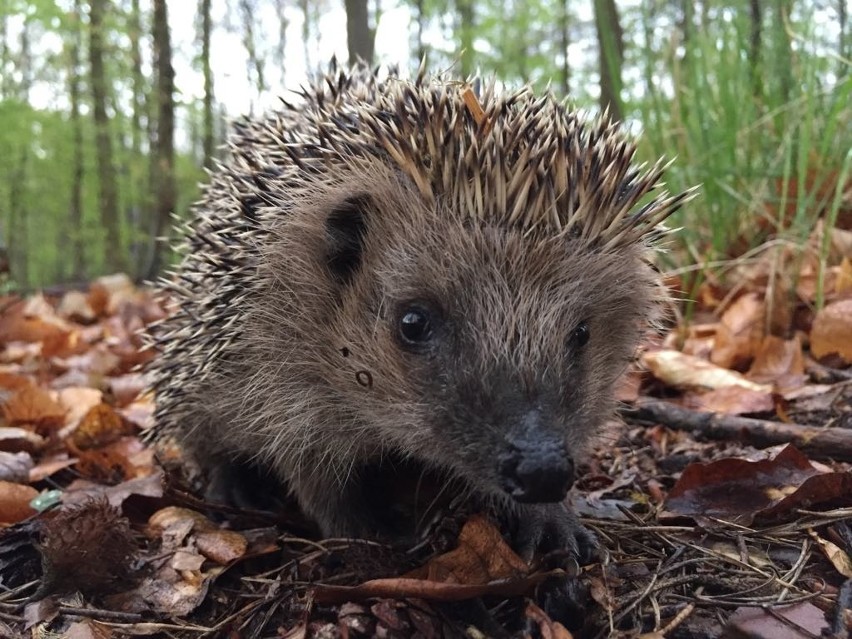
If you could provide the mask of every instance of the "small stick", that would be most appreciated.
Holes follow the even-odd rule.
[[[840,428],[824,428],[691,410],[663,401],[640,397],[634,406],[622,409],[620,414],[627,420],[658,423],[676,430],[691,431],[712,439],[741,440],[758,447],[767,447],[778,444],[791,443],[803,452],[815,458],[852,461],[852,430]]]
[[[463,90],[462,94],[463,100],[468,111],[473,118],[477,125],[482,131],[482,137],[486,136],[490,130],[490,122],[488,122],[485,112],[473,90],[470,86],[466,86]]]

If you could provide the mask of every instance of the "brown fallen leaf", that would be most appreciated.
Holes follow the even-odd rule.
[[[709,389],[717,389],[725,387],[738,387],[760,392],[771,392],[772,388],[768,385],[758,384],[747,379],[742,375],[734,371],[717,366],[703,359],[686,355],[674,350],[648,351],[642,355],[642,361],[655,377],[670,386],[678,388]]]
[[[819,536],[816,531],[808,528],[808,532],[811,537],[820,547],[826,557],[840,574],[848,579],[852,579],[852,559],[847,552],[832,542]]]
[[[348,601],[358,601],[370,598],[404,598],[411,597],[439,601],[458,601],[485,596],[494,596],[509,597],[522,595],[530,592],[534,587],[550,577],[565,574],[560,570],[537,573],[523,578],[501,580],[484,584],[466,584],[444,583],[402,577],[370,580],[358,586],[339,586],[320,584],[313,589],[314,598],[319,603],[340,603]]]
[[[457,548],[433,559],[427,564],[399,578],[375,579],[354,587],[319,585],[313,590],[317,602],[328,603],[359,600],[371,597],[383,597],[394,598],[417,597],[429,600],[455,601],[488,595],[513,596],[526,593],[550,576],[565,574],[560,570],[529,574],[529,566],[514,553],[505,542],[499,532],[485,517],[478,515],[470,518],[461,531]]]
[[[8,424],[12,426],[32,425],[37,432],[44,435],[54,432],[65,424],[66,416],[66,409],[47,391],[37,387],[27,387],[19,390],[9,399],[3,407],[4,416]]]
[[[10,452],[22,452],[34,453],[44,448],[46,441],[44,437],[25,428],[13,427],[0,427],[0,450]]]
[[[200,553],[219,564],[226,565],[245,555],[248,547],[248,543],[245,537],[236,531],[219,529],[200,532],[196,535],[196,544]]]
[[[838,356],[847,364],[852,363],[852,298],[838,301],[828,305],[818,312],[813,322],[810,337],[811,353],[817,358],[822,358],[833,354]]]
[[[30,486],[6,481],[0,481],[0,522],[9,524],[19,522],[37,513],[30,505],[31,500],[38,496],[38,491]]]
[[[131,435],[134,429],[127,423],[120,416],[112,407],[105,403],[101,403],[92,407],[83,417],[79,425],[71,435],[72,442],[77,449],[84,450],[100,447],[113,442],[125,435]]]
[[[775,405],[772,393],[765,391],[758,391],[737,386],[729,386],[702,392],[687,391],[683,397],[683,406],[690,409],[735,415],[752,414],[770,412],[774,411]]]
[[[824,613],[810,602],[803,602],[785,607],[774,607],[771,613],[761,608],[751,607],[736,608],[728,620],[726,636],[748,637],[752,639],[808,639],[821,636],[824,629],[828,628]]]
[[[725,310],[720,319],[710,360],[714,364],[725,369],[744,370],[752,360],[764,335],[765,304],[757,293],[748,293],[741,296]]]
[[[527,576],[530,567],[508,546],[495,526],[482,515],[474,515],[464,525],[459,535],[457,548],[434,558],[425,565],[406,574],[405,577],[460,584],[483,584],[496,580],[517,578]]]
[[[804,360],[801,343],[797,335],[794,339],[787,340],[771,335],[766,335],[761,343],[756,353],[755,359],[746,375],[752,381],[765,384],[772,384],[780,391],[786,391],[802,387],[806,380]]]
[[[718,518],[749,526],[757,518],[776,521],[798,507],[816,508],[822,503],[840,501],[846,503],[852,499],[852,472],[822,472],[794,447],[787,445],[775,458],[756,461],[729,458],[707,463],[696,463],[688,465],[670,492],[661,517],[689,516],[711,526],[709,518]]]

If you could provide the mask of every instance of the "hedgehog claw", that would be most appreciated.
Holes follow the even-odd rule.
[[[525,561],[530,562],[536,557],[570,570],[592,562],[598,557],[598,543],[594,535],[580,524],[575,514],[564,503],[527,505],[519,508],[515,515],[517,519],[512,539],[514,548]]]

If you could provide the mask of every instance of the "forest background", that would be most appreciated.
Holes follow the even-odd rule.
[[[187,218],[206,169],[222,158],[229,120],[268,109],[337,56],[342,62],[357,57],[411,71],[423,58],[432,69],[448,69],[462,78],[476,72],[495,74],[507,87],[529,82],[594,113],[604,108],[640,136],[639,158],[678,157],[667,179],[673,191],[701,183],[702,194],[675,222],[685,227],[666,259],[673,265],[705,271],[758,247],[801,245],[818,224],[837,225],[852,209],[852,62],[848,0],[533,0],[200,0],[196,3],[160,0],[0,0],[0,267],[4,289],[26,290],[55,283],[80,282],[107,272],[124,271],[138,278],[151,278],[173,259],[166,238],[171,234],[172,216]]]

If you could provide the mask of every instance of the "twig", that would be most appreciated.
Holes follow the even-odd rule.
[[[637,401],[633,409],[627,408],[621,411],[623,417],[629,420],[659,423],[676,430],[691,431],[712,439],[741,440],[758,447],[767,447],[790,442],[813,458],[852,461],[852,430],[839,428],[822,428],[691,410],[663,401],[644,398]]]

